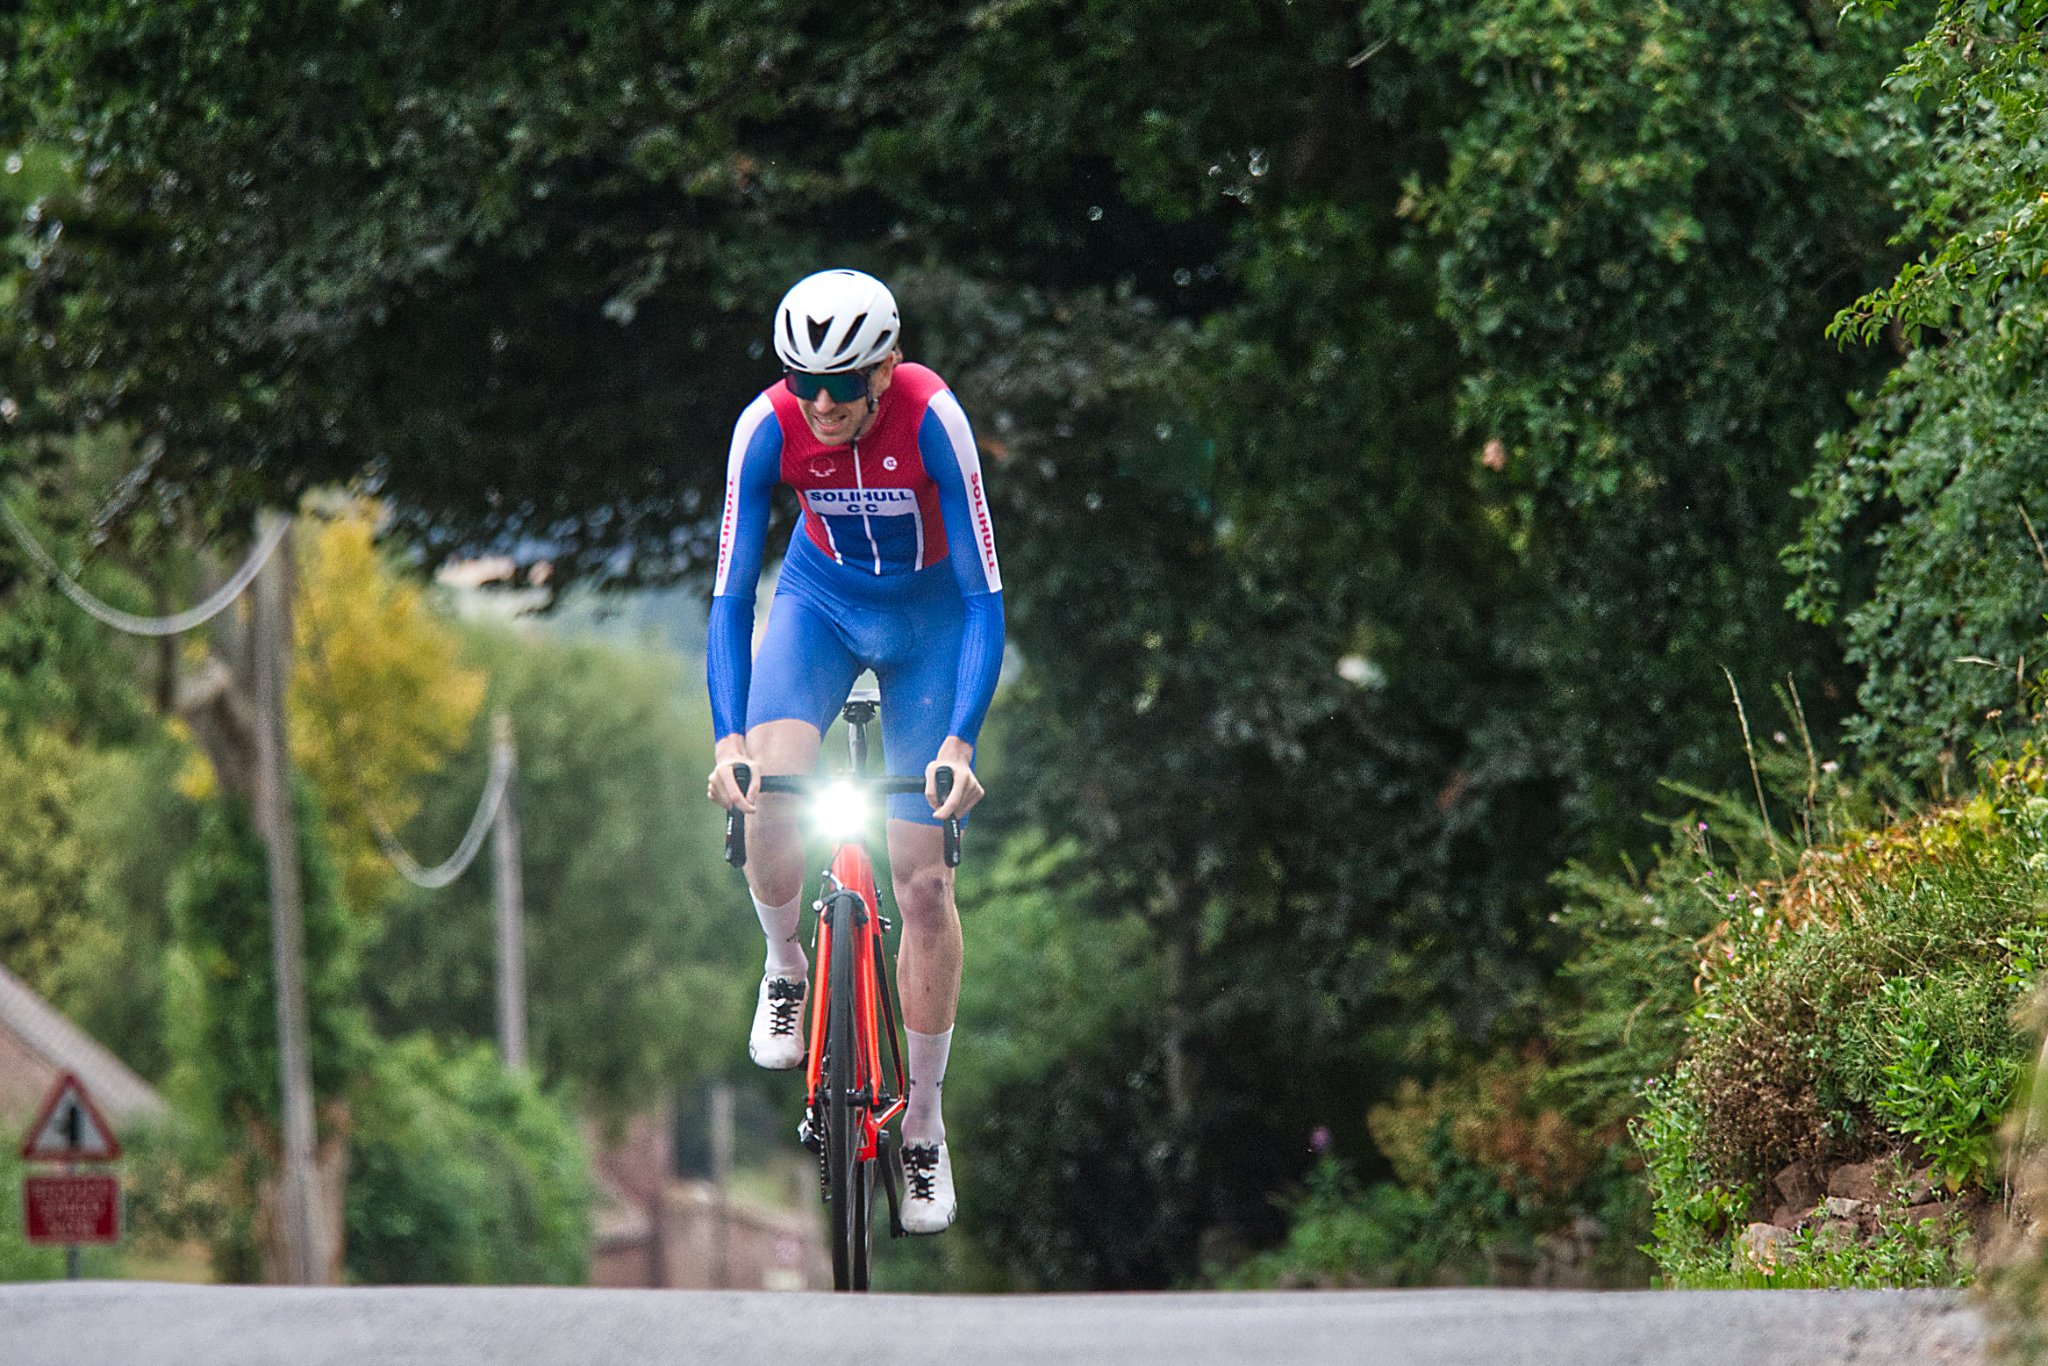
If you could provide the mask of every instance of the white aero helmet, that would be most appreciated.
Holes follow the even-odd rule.
[[[870,275],[850,269],[833,269],[806,276],[789,290],[778,307],[774,328],[775,349],[782,363],[791,370],[814,373],[860,370],[880,361],[894,349],[900,328],[898,308],[888,288]]]

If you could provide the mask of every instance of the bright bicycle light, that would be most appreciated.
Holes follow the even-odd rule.
[[[869,817],[868,798],[860,788],[848,782],[834,782],[817,791],[813,807],[813,821],[822,834],[836,840],[855,838],[865,830]]]

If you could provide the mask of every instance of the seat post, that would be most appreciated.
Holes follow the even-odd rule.
[[[858,689],[851,694],[842,709],[842,715],[849,728],[849,743],[852,771],[855,776],[864,776],[868,753],[867,726],[876,716],[879,704],[878,693],[871,689]]]
[[[856,719],[849,714],[848,718],[849,730],[849,743],[852,771],[855,776],[864,776],[868,749],[865,717]]]

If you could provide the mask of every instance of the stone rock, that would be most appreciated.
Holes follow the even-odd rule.
[[[1772,1182],[1786,1206],[1809,1209],[1824,1193],[1809,1167],[1804,1162],[1793,1162],[1772,1177]]]
[[[1788,1230],[1766,1223],[1751,1223],[1737,1241],[1734,1253],[1732,1269],[1738,1272],[1751,1269],[1769,1270],[1776,1266],[1780,1247],[1791,1241],[1794,1235]]]
[[[1812,1245],[1816,1248],[1843,1248],[1853,1245],[1858,1239],[1858,1226],[1853,1220],[1837,1218],[1826,1218],[1819,1223],[1812,1236]]]
[[[1782,1204],[1775,1209],[1770,1222],[1774,1226],[1787,1231],[1796,1230],[1805,1220],[1811,1212],[1810,1208],[1797,1204]]]
[[[1878,1172],[1883,1160],[1875,1159],[1870,1161],[1837,1167],[1829,1174],[1826,1195],[1873,1203],[1879,1199]]]
[[[1831,1195],[1821,1202],[1815,1212],[1828,1220],[1853,1220],[1868,1208],[1870,1202],[1862,1199]]]

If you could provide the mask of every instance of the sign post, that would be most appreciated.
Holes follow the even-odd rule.
[[[116,1172],[81,1172],[80,1164],[114,1162],[122,1155],[119,1141],[75,1074],[60,1073],[30,1126],[20,1149],[26,1161],[65,1164],[68,1169],[63,1175],[36,1174],[25,1177],[23,1186],[24,1226],[31,1245],[65,1246],[67,1278],[78,1279],[80,1245],[118,1243],[122,1224],[122,1192]]]

